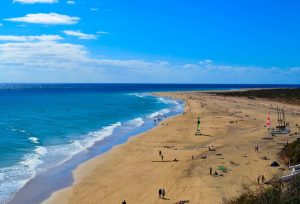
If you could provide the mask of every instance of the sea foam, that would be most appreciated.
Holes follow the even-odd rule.
[[[152,95],[149,93],[130,93],[126,95],[134,96],[142,98],[147,97]]]
[[[38,144],[39,142],[39,138],[35,137],[29,137],[28,139],[31,143]]]
[[[144,124],[144,120],[140,117],[139,118],[135,118],[135,119],[129,121],[127,124],[131,125],[135,128],[143,125]]]
[[[81,152],[86,150],[91,147],[98,141],[102,140],[106,137],[110,136],[114,130],[122,125],[121,122],[119,122],[103,128],[98,131],[94,131],[89,133],[82,139],[74,140],[67,144],[56,145],[46,146],[37,146],[32,153],[25,154],[19,163],[13,166],[8,167],[0,168],[0,203],[5,203],[9,201],[17,191],[23,187],[26,183],[32,179],[39,173],[44,172],[53,167],[58,166],[72,158],[75,155]],[[38,143],[38,138],[32,137],[29,140],[33,143]]]
[[[172,111],[169,109],[162,109],[162,110],[155,112],[149,115],[149,118],[154,118],[163,116],[168,113]]]

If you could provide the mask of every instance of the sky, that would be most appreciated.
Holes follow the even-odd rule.
[[[79,82],[84,83],[211,83],[300,84],[300,2],[296,0],[229,0],[225,1],[215,0],[129,0],[125,1],[109,0],[1,0],[0,5],[0,82],[59,83]]]

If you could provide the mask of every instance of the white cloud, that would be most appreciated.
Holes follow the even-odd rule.
[[[28,69],[32,71],[36,69],[72,69],[80,66],[83,62],[86,63],[93,60],[87,58],[87,52],[84,46],[65,43],[59,43],[55,41],[39,41],[37,42],[20,42],[8,43],[0,44],[0,69],[6,66],[15,69]]]
[[[35,41],[13,42],[0,44],[0,82],[133,82],[137,83],[141,82],[164,83],[299,83],[299,67],[282,69],[283,68],[271,68],[244,66],[230,66],[217,64],[211,61],[204,63],[175,64],[170,62],[162,61],[150,61],[139,59],[111,59],[103,57],[91,57],[89,52],[85,46],[55,41],[48,41],[39,40]]]
[[[19,17],[6,19],[4,20],[15,22],[31,23],[36,24],[56,25],[66,25],[75,24],[81,19],[78,17],[73,17],[65,15],[54,13],[37,13],[35,14],[28,14],[23,17]]]
[[[76,4],[76,2],[72,0],[68,0],[67,3],[68,5],[72,5]]]
[[[201,65],[206,65],[214,63],[213,62],[213,61],[209,59],[204,59],[206,60],[202,60],[198,62],[200,66]]]
[[[91,11],[98,11],[98,8],[90,8]]]
[[[17,41],[21,42],[30,41],[53,41],[62,40],[63,38],[61,36],[57,35],[49,35],[31,36],[25,36],[7,35],[0,35],[0,41]]]
[[[98,31],[97,34],[103,35],[108,34],[110,33],[103,31]]]
[[[83,33],[79,30],[75,31],[73,30],[64,30],[66,31],[62,31],[67,35],[77,37],[80,39],[97,39],[97,36],[96,35]]]
[[[47,3],[49,4],[56,3],[59,1],[57,0],[13,0],[14,4],[16,2],[25,4],[29,4],[42,3]]]

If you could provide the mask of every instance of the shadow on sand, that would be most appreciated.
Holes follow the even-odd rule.
[[[150,161],[153,162],[178,162],[178,159],[177,161],[171,160],[165,160],[163,161]]]

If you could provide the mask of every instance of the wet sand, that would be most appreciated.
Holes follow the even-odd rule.
[[[299,131],[295,124],[300,124],[300,106],[280,103],[262,99],[253,100],[244,98],[209,95],[197,92],[174,92],[172,93],[157,93],[160,95],[183,99],[186,103],[185,111],[183,115],[172,117],[162,122],[155,128],[147,132],[131,138],[124,144],[115,147],[110,151],[79,166],[74,172],[75,181],[73,186],[56,192],[44,203],[48,204],[59,203],[100,203],[119,204],[125,199],[128,204],[155,203],[175,203],[181,200],[189,200],[189,203],[222,203],[223,199],[238,195],[242,188],[243,183],[252,187],[257,187],[257,177],[263,175],[268,179],[277,174],[280,175],[288,172],[279,168],[270,167],[270,163],[274,160],[279,162],[281,166],[287,169],[277,154],[288,139],[291,143],[297,137],[284,135],[276,136],[273,140],[265,139],[268,135],[265,125],[267,112],[271,107],[271,123],[276,125],[277,115],[274,109],[278,106],[285,108],[287,119],[291,127],[291,132]],[[198,113],[201,117],[201,136],[195,136]],[[166,189],[166,199],[158,199],[158,188]],[[212,176],[208,173],[210,167],[218,172],[219,176]],[[227,172],[218,171],[218,166],[226,166]],[[259,152],[254,151],[255,145],[259,145]],[[160,150],[164,157],[164,162],[159,155]],[[208,151],[210,147],[217,151]],[[265,156],[268,160],[261,159]],[[174,161],[175,157],[178,161]]]

